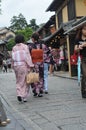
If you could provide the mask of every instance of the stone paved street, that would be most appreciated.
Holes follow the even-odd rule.
[[[19,104],[16,98],[15,79],[15,77],[13,73],[9,73],[5,74],[1,73],[0,76],[0,92],[9,105],[10,106],[10,110],[14,111],[13,114],[17,119],[19,117],[16,115],[20,115],[22,118],[21,120],[20,118],[20,123],[24,125],[29,125],[26,127],[31,129],[29,130],[86,130],[86,99],[82,99],[80,91],[80,87],[77,85],[77,81],[75,80],[66,79],[53,76],[51,78],[49,75],[49,94],[44,96],[43,98],[34,98],[30,90],[30,97],[28,98],[28,102],[23,104]]]

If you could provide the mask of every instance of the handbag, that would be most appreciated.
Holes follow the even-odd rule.
[[[77,65],[78,61],[78,56],[80,55],[81,60],[82,58],[82,57],[79,53],[78,54],[75,50],[73,56],[72,54],[70,58],[71,64],[72,65]]]
[[[33,72],[31,72],[27,74],[26,77],[26,83],[29,84],[39,82],[39,73]]]

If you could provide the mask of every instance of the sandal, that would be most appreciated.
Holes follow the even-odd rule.
[[[7,124],[7,122],[5,121],[1,122],[0,121],[0,126],[6,126]]]

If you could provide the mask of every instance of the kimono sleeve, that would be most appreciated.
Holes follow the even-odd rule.
[[[29,67],[34,67],[34,63],[33,65],[32,60],[29,49],[28,50],[28,45],[26,48],[26,62]]]

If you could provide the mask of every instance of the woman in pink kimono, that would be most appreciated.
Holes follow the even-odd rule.
[[[19,102],[26,102],[27,100],[27,99],[29,92],[29,86],[27,86],[26,81],[26,77],[27,73],[31,70],[29,69],[35,66],[33,65],[29,50],[28,51],[28,46],[24,44],[24,36],[20,35],[17,35],[15,39],[15,41],[16,45],[13,47],[12,52],[12,64],[16,77],[16,86],[17,94],[17,98]]]

